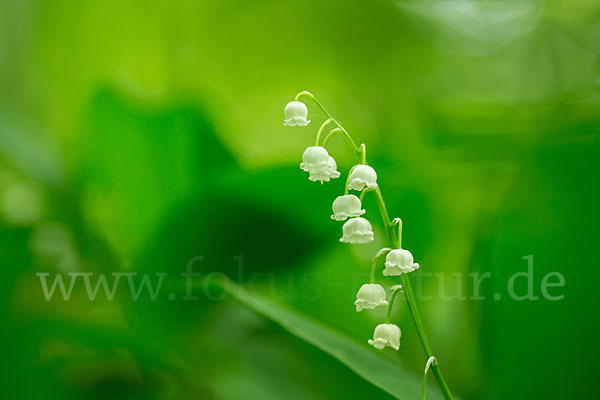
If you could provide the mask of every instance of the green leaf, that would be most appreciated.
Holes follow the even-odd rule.
[[[400,366],[364,344],[359,343],[332,329],[294,311],[277,304],[228,280],[223,288],[238,300],[253,310],[278,324],[290,333],[320,349],[338,360],[364,379],[395,397],[399,399],[420,399],[421,393],[422,378]],[[430,385],[427,391],[428,400],[443,399],[437,387]]]

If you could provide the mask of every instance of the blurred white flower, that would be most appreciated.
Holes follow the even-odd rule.
[[[419,264],[414,262],[413,254],[409,251],[404,249],[394,249],[389,252],[386,257],[385,268],[383,272],[383,276],[393,276],[400,275],[403,273],[408,273],[413,271],[419,268]]]
[[[309,178],[312,181],[328,182],[332,178],[337,178],[341,175],[337,170],[337,166],[335,160],[330,156],[325,148],[320,146],[311,146],[304,151],[300,168],[310,173]]]
[[[331,218],[337,221],[343,221],[350,217],[356,217],[364,214],[365,210],[361,208],[361,203],[360,199],[356,195],[348,195],[338,196],[334,201],[332,205],[333,214]]]
[[[362,191],[365,187],[373,189],[377,187],[377,175],[375,171],[371,166],[367,165],[360,164],[355,166],[352,170],[348,179],[348,189]]]
[[[372,227],[368,220],[361,217],[349,219],[343,226],[343,236],[339,241],[344,243],[361,244],[370,242],[374,240],[374,235],[372,231]]]
[[[309,124],[308,115],[308,111],[307,107],[303,102],[297,101],[292,101],[287,104],[284,110],[285,117],[284,124],[286,126],[305,126]]]
[[[388,306],[388,302],[386,300],[386,294],[385,290],[381,285],[377,284],[363,284],[357,293],[355,304],[357,313],[365,309],[373,309],[379,306],[384,305]]]
[[[397,325],[393,324],[380,324],[375,328],[374,335],[372,340],[368,340],[368,343],[377,349],[380,350],[384,349],[387,346],[391,347],[395,350],[399,350],[401,333],[400,329]]]

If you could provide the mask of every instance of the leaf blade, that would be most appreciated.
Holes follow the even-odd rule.
[[[239,301],[261,315],[275,322],[290,333],[320,349],[338,360],[364,379],[393,396],[401,400],[421,398],[421,377],[403,368],[399,365],[373,351],[369,348],[340,333],[305,316],[270,301],[256,293],[252,293],[231,281],[227,281],[223,288]],[[442,396],[438,388],[428,384],[427,396],[429,400],[441,400]]]

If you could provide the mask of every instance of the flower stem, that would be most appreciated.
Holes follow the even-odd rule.
[[[401,277],[407,302],[420,339],[423,347],[428,358],[433,356],[424,328],[416,303],[409,278],[406,274],[402,274]],[[445,399],[450,400],[454,399],[438,365],[437,364],[431,366],[432,371],[437,380]]]
[[[361,153],[361,161],[363,165],[367,165],[366,156],[366,146],[363,142],[360,147]]]
[[[318,131],[317,134],[315,142],[315,146],[319,146],[320,138],[322,133],[325,128],[331,121],[333,120],[330,118],[323,122]]]
[[[385,324],[390,324],[391,313],[393,304],[395,300],[396,294],[402,291],[402,287],[398,286],[398,287],[393,288],[390,297],[389,303],[387,307],[385,319]]]
[[[401,249],[402,241],[402,233],[403,223],[401,218],[394,218],[394,221],[393,219],[392,224],[396,224],[398,228],[397,233],[397,244],[399,249]]]
[[[331,119],[332,122],[339,127],[341,131],[351,145],[356,154],[359,155],[361,154],[361,150],[357,144],[356,144],[351,136],[345,129],[341,124],[341,123],[334,118],[332,116],[320,102],[315,98],[313,94],[307,91],[302,91],[296,95],[295,100],[297,101],[302,96],[308,97],[313,100],[318,107],[324,112],[328,119]]]
[[[412,288],[409,278],[407,274],[400,275],[407,303],[420,340],[426,355],[428,359],[433,356],[420,315]],[[387,210],[379,187],[375,190],[378,196],[378,203],[382,216],[387,227],[386,232],[389,241],[392,246],[396,246],[401,249],[401,223],[400,221],[397,238],[391,227],[393,223],[390,223]],[[438,364],[431,366],[432,371],[446,400],[453,400],[453,397],[447,384],[442,374]]]
[[[372,265],[370,277],[370,283],[373,284],[375,283],[375,272],[377,265],[378,259],[392,250],[391,249],[386,247],[379,250],[373,258],[372,261]]]
[[[345,185],[345,190],[344,194],[347,195],[349,194],[349,179],[355,167],[354,165],[350,170],[347,176],[346,182]]]
[[[410,281],[406,274],[401,275],[402,284],[407,302],[419,337],[424,350],[428,359],[433,356],[417,306]],[[384,224],[385,231],[390,247],[401,248],[402,234],[402,222],[397,220],[391,221],[379,186],[375,190],[378,205]],[[366,147],[363,143],[359,148],[350,135],[343,127],[324,107],[310,92],[304,91],[295,96],[297,101],[303,95],[312,99],[333,123],[338,126],[341,131],[345,136],[362,163],[366,165]],[[453,400],[453,397],[447,384],[442,374],[438,363],[432,363],[431,368],[437,380],[443,395],[446,400]],[[386,323],[389,323],[389,318],[391,311],[391,306],[396,293],[401,290],[396,290],[392,293],[386,316]],[[396,222],[399,226],[397,236],[394,232],[392,228]],[[348,194],[348,180],[347,178],[345,194]]]
[[[426,389],[427,375],[429,370],[433,365],[437,365],[437,359],[433,356],[427,360],[425,370],[424,368],[424,373],[422,383],[422,396],[421,400],[426,400]]]
[[[336,133],[341,132],[341,129],[337,128],[333,128],[328,134],[323,141],[323,147],[327,147],[326,146],[331,137]]]
[[[382,194],[379,185],[373,190],[375,190],[377,201],[381,216],[384,222],[384,226],[386,235],[390,241],[390,245],[393,246],[395,241],[393,239],[393,233],[391,230],[391,225],[389,216]]]

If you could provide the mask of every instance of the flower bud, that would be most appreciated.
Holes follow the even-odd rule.
[[[286,126],[305,126],[309,124],[308,115],[308,111],[307,106],[303,103],[299,101],[292,101],[287,104],[284,110],[285,117],[284,124]]]
[[[397,325],[393,324],[380,324],[375,328],[374,335],[372,340],[368,340],[368,343],[377,349],[380,350],[384,349],[387,346],[391,347],[395,350],[399,350],[401,333],[400,329]]]
[[[344,243],[361,244],[370,242],[374,240],[374,235],[372,231],[372,227],[368,220],[361,217],[349,219],[343,226],[343,236],[339,241]]]
[[[356,217],[364,214],[365,210],[361,209],[361,201],[357,196],[353,195],[345,195],[341,196],[338,196],[334,201],[332,205],[333,214],[331,218],[337,221],[343,221],[350,217]]]
[[[373,309],[379,306],[384,305],[388,306],[388,302],[386,300],[386,293],[384,289],[381,285],[377,284],[363,284],[357,293],[355,304],[357,313],[365,309]]]
[[[408,273],[413,271],[419,268],[419,264],[414,262],[414,258],[410,251],[403,249],[394,249],[389,252],[386,257],[385,268],[383,272],[383,276],[393,276],[400,275],[403,273]]]
[[[365,187],[373,189],[377,187],[377,175],[375,171],[372,167],[367,165],[360,164],[355,166],[352,170],[348,179],[348,189],[362,191]]]

